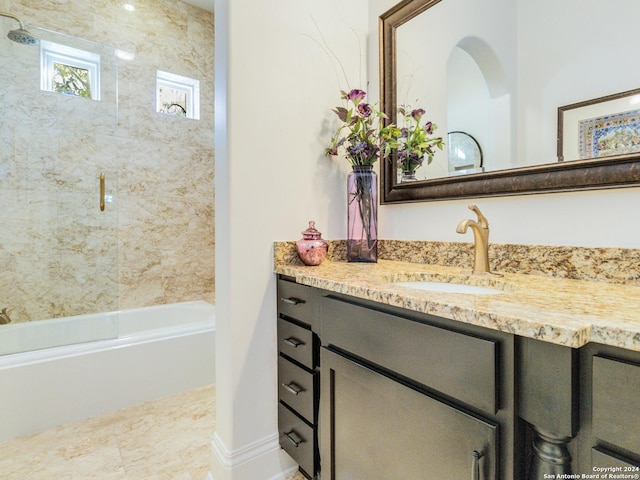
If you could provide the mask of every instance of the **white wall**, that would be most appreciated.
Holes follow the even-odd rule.
[[[344,238],[346,230],[346,162],[323,158],[323,153],[335,123],[331,109],[340,103],[339,90],[360,86],[367,73],[366,60],[367,1],[334,0],[282,0],[275,2],[252,0],[217,0],[215,5],[216,33],[216,291],[217,317],[217,428],[213,441],[212,477],[216,479],[272,478],[291,464],[281,458],[277,443],[276,320],[276,298],[272,259],[272,245],[275,240],[298,239],[311,218],[327,238]],[[342,63],[349,80],[348,86],[330,54],[324,50],[322,36]]]

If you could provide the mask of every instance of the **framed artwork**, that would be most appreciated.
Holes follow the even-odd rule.
[[[640,152],[640,89],[636,89],[565,106],[558,108],[558,161],[598,158],[631,154]]]

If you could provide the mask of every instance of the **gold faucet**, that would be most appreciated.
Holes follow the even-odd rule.
[[[456,232],[462,234],[466,233],[470,226],[474,235],[474,266],[472,272],[473,274],[497,276],[501,276],[490,271],[488,252],[489,226],[486,218],[475,204],[471,204],[467,207],[476,213],[478,220],[477,222],[471,219],[463,220],[457,225]]]

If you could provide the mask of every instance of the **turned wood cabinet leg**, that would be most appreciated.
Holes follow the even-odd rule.
[[[535,437],[533,441],[533,452],[527,480],[542,480],[546,478],[557,478],[558,474],[571,474],[571,457],[567,447],[571,437],[559,435],[533,427]]]

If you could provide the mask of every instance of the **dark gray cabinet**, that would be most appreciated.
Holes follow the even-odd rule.
[[[462,479],[497,480],[497,468],[499,428],[498,424],[428,395],[410,385],[376,371],[373,367],[363,362],[358,362],[322,347],[321,356],[323,385],[322,436],[323,479],[379,480],[400,479],[431,480],[457,480]]]
[[[327,294],[321,298],[321,392],[320,425],[322,479],[387,480],[391,478],[455,480],[514,480],[520,478],[515,446],[516,430],[513,368],[514,336],[471,326],[452,327],[452,322],[334,294]]]
[[[318,374],[318,360],[319,344],[317,336],[313,329],[317,322],[318,302],[319,290],[296,284],[285,279],[278,279],[278,316],[277,333],[279,354],[278,359],[278,391],[279,401],[278,424],[281,447],[299,464],[301,472],[308,478],[315,478],[319,469],[319,455],[317,429],[319,391]]]
[[[591,343],[576,349],[441,318],[296,284],[292,279],[278,277],[278,363],[280,444],[299,464],[306,477],[328,480],[373,480],[406,479],[538,480],[600,474],[601,479],[605,473],[640,475],[640,352]]]
[[[596,437],[604,444],[614,445],[624,451],[640,453],[640,365],[601,356],[593,356],[593,387],[592,391],[593,417],[593,431]]]
[[[584,474],[598,473],[603,468],[611,467],[617,469],[616,474],[640,475],[640,352],[631,351],[597,344],[589,344],[580,351],[580,430],[576,439],[579,447],[577,458],[577,473]]]

